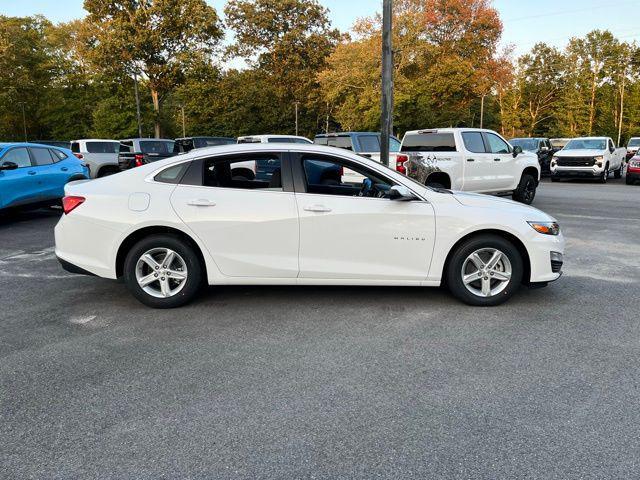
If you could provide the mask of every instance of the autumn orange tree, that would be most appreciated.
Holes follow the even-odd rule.
[[[454,125],[464,122],[474,122],[472,107],[478,104],[480,96],[488,94],[496,81],[494,63],[502,28],[498,13],[487,0],[398,0],[394,6],[394,26],[395,114],[394,123],[400,131],[427,125]],[[325,97],[332,106],[335,118],[343,127],[377,129],[379,116],[381,18],[377,16],[359,21],[355,26],[353,38],[340,44],[328,60],[328,68],[318,74]]]

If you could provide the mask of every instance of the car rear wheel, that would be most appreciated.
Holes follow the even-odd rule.
[[[530,205],[533,201],[535,197],[537,185],[536,179],[531,175],[526,173],[522,175],[519,185],[512,195],[514,200],[527,205]]]
[[[620,167],[616,170],[614,172],[614,177],[615,179],[619,179],[622,177],[623,169],[623,164],[621,163]]]
[[[153,308],[174,308],[185,304],[192,300],[198,292],[202,282],[202,267],[198,257],[193,248],[186,242],[176,236],[170,235],[153,235],[138,242],[129,252],[124,263],[124,277],[125,283],[132,294],[142,303]]]
[[[471,238],[460,245],[452,255],[447,267],[446,280],[448,286],[453,295],[467,304],[477,306],[493,306],[501,304],[510,298],[517,290],[521,284],[523,273],[523,260],[517,248],[509,241],[499,236],[487,234]]]

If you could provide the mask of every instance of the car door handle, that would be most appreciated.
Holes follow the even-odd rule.
[[[502,160],[499,158],[494,158],[494,161],[498,162]]]
[[[476,160],[472,158],[468,158],[467,161],[468,162],[473,162]]]
[[[310,212],[315,212],[324,213],[331,212],[331,209],[322,205],[310,205],[312,206],[308,206],[304,207],[304,210]]]
[[[68,167],[61,167],[61,170],[66,172],[67,170],[68,172]]]
[[[187,204],[191,206],[206,207],[211,207],[216,206],[216,203],[212,201],[205,199],[192,199],[187,202]]]
[[[28,171],[28,175],[36,175],[37,172],[33,171]]]

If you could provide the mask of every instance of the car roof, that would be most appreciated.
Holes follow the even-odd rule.
[[[176,141],[172,139],[158,138],[142,137],[140,138],[127,138],[119,140],[118,139],[119,142],[128,141],[163,141],[172,142]]]
[[[120,143],[120,141],[118,140],[108,139],[88,138],[90,139],[80,139],[70,141],[72,142],[109,142]]]
[[[274,138],[291,138],[309,140],[308,138],[301,136],[292,135],[284,134],[262,134],[260,135],[247,135],[238,137],[238,139],[253,138],[265,139]]]
[[[445,128],[430,128],[408,131],[404,134],[407,135],[411,134],[415,135],[427,133],[451,133],[461,131],[465,131],[490,132],[495,133],[495,131],[488,129],[473,128],[461,127],[447,127]]]
[[[569,140],[607,140],[611,137],[599,136],[589,136],[587,137],[576,137]]]
[[[5,142],[0,144],[0,149],[7,149],[7,148],[20,146],[23,147],[40,147],[53,148],[64,149],[64,147],[60,147],[56,146],[41,144],[33,142]]]

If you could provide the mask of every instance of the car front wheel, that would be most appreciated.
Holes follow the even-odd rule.
[[[509,241],[499,236],[487,234],[471,238],[463,243],[453,252],[448,265],[446,275],[446,282],[453,295],[465,303],[474,306],[493,306],[501,304],[510,298],[520,286],[523,274],[523,260],[517,248]]]
[[[520,182],[517,188],[513,194],[513,200],[529,205],[532,203],[535,197],[537,185],[536,179],[530,174],[523,174],[521,178]]]
[[[202,268],[199,259],[191,245],[176,236],[170,235],[153,235],[140,241],[129,251],[124,264],[124,279],[128,289],[141,303],[154,308],[173,308],[181,306],[192,300],[197,294],[202,282]]]

